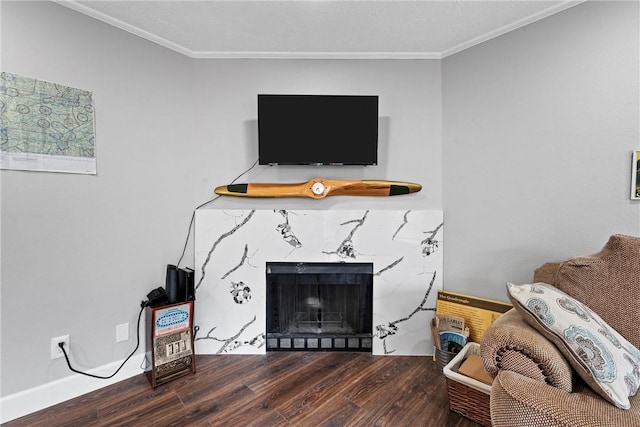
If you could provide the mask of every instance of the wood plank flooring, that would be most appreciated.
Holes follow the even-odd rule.
[[[436,372],[435,364],[430,357],[406,356],[374,356],[365,353],[317,352],[269,352],[265,355],[218,355],[196,356],[197,372],[152,389],[143,374],[4,424],[8,427],[27,426],[257,426],[265,427],[280,426],[419,426],[474,427],[479,425],[449,410],[445,378]]]

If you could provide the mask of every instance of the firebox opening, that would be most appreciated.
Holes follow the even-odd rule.
[[[268,262],[266,266],[267,334],[267,350],[301,350],[320,351],[324,350],[371,351],[372,345],[372,319],[373,263],[298,263]]]

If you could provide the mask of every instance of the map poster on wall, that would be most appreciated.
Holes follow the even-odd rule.
[[[92,92],[9,73],[3,71],[0,75],[0,166],[4,169],[74,173],[79,174],[96,174],[94,111]]]

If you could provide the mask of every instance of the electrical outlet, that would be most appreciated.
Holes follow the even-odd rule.
[[[51,360],[64,357],[62,350],[59,346],[59,342],[63,342],[65,350],[68,354],[70,349],[69,338],[69,334],[64,336],[57,337],[51,339]]]
[[[116,342],[128,341],[129,339],[129,322],[122,324],[116,326]]]

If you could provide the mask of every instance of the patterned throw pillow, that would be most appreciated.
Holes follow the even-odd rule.
[[[594,312],[585,305],[552,286],[542,283],[519,285],[508,283],[507,287],[510,299],[517,310],[530,324],[559,348],[579,375],[589,384],[591,388],[616,407],[623,409],[630,409],[629,396],[635,395],[640,385],[640,351],[607,324]]]

